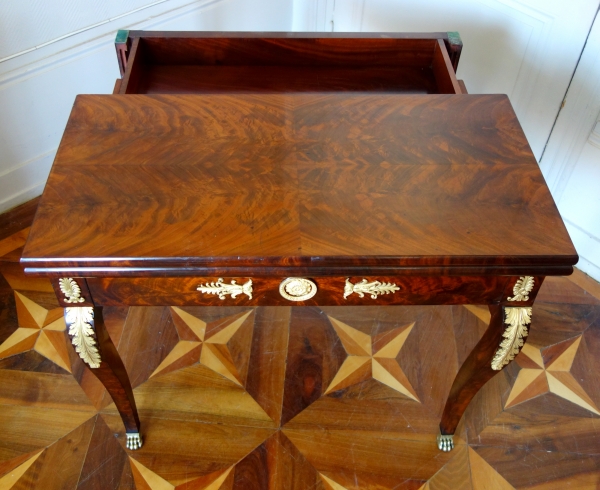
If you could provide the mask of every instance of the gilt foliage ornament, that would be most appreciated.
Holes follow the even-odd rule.
[[[290,301],[304,301],[313,297],[317,291],[317,285],[312,281],[305,278],[286,278],[280,285],[279,291],[282,297]]]
[[[504,339],[501,343],[492,361],[491,366],[493,370],[500,370],[514,359],[524,344],[524,339],[528,334],[527,325],[531,323],[532,307],[504,307],[505,317],[505,322],[508,326],[503,334]]]
[[[67,307],[65,310],[65,319],[68,329],[68,333],[74,346],[76,351],[84,362],[88,364],[91,368],[98,368],[101,362],[100,355],[94,337],[93,321],[94,315],[92,307]]]
[[[518,280],[513,288],[514,297],[507,297],[508,301],[528,301],[529,299],[528,293],[530,293],[534,286],[534,278],[530,276],[523,276]]]
[[[65,303],[81,303],[86,300],[81,296],[81,290],[79,286],[75,280],[71,278],[59,278],[59,286],[61,291],[65,296]]]
[[[393,283],[389,283],[377,281],[367,282],[367,279],[364,279],[360,282],[356,284],[352,284],[347,277],[344,289],[344,299],[354,293],[358,294],[359,298],[363,298],[365,294],[369,294],[372,299],[377,299],[378,295],[390,294],[400,290],[400,287]]]
[[[247,295],[249,299],[252,299],[252,281],[250,278],[245,284],[237,284],[235,280],[232,280],[230,284],[225,284],[223,278],[219,278],[216,282],[202,284],[197,287],[197,290],[203,293],[217,295],[223,301],[227,295],[231,295],[231,298],[236,298],[238,295],[243,294]]]

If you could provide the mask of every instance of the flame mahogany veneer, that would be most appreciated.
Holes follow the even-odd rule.
[[[497,372],[489,365],[505,333],[504,307],[531,306],[546,275],[569,275],[578,257],[509,101],[505,95],[466,95],[455,78],[456,50],[449,56],[447,38],[423,35],[368,36],[253,35],[240,33],[224,38],[212,33],[133,33],[117,47],[124,78],[117,83],[115,95],[78,95],[45,189],[21,261],[27,273],[51,277],[62,305],[69,306],[57,283],[60,277],[74,277],[82,291],[83,304],[96,308],[96,331],[102,363],[98,372],[122,414],[129,433],[140,429],[134,400],[122,363],[102,324],[102,305],[291,305],[277,289],[285,277],[306,277],[317,283],[317,295],[294,305],[449,304],[488,304],[492,314],[490,327],[456,376],[441,422],[441,434],[451,434],[476,391]],[[253,281],[253,295],[222,299],[196,291],[199,284],[218,280]],[[396,283],[401,290],[374,298],[343,295],[346,277],[354,283],[364,279]],[[521,276],[534,276],[535,285],[526,302],[507,301]]]

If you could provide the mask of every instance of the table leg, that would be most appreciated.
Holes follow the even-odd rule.
[[[90,367],[92,372],[104,385],[114,401],[124,423],[127,437],[126,445],[128,449],[134,450],[142,447],[142,440],[140,434],[140,424],[132,388],[126,370],[115,346],[111,340],[103,320],[102,307],[67,307],[64,312],[69,335],[77,353],[86,364]]]
[[[483,336],[462,365],[453,383],[445,406],[440,425],[440,434],[438,438],[438,448],[443,451],[449,451],[454,447],[453,436],[457,426],[467,406],[483,385],[514,359],[524,344],[528,332],[527,327],[531,318],[531,307],[510,307],[498,305],[490,305],[491,318],[489,326]]]

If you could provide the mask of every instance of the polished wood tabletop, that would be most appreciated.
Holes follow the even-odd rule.
[[[446,452],[454,448],[453,436],[464,411],[479,389],[515,358],[527,338],[534,301],[546,276],[571,274],[578,257],[507,95],[468,95],[454,73],[462,45],[455,35],[336,36],[232,35],[133,32],[118,37],[117,48],[122,75],[112,95],[82,95],[77,97],[20,261],[28,274],[51,277],[75,350],[109,391],[123,420],[129,449],[141,448],[140,422],[129,376],[102,318],[104,306],[241,306],[488,305],[489,326],[462,365],[448,393],[441,418],[438,448]],[[392,350],[378,350],[377,341],[347,330],[338,332],[347,356],[361,355],[338,373],[373,356],[383,356],[395,370]],[[222,366],[234,362],[219,350]],[[303,377],[302,371],[289,364],[294,376]],[[373,376],[379,364],[365,364]],[[311,379],[303,379],[298,386],[311,387]]]
[[[162,269],[165,273],[204,267],[215,269],[245,267],[264,274],[284,275],[300,265],[310,270],[349,266],[453,268],[454,273],[486,269],[510,273],[512,268],[526,266],[544,275],[568,272],[578,257],[509,101],[505,95],[388,95],[342,94],[170,95],[78,96],[52,170],[21,262],[28,268],[44,271],[59,267],[65,273],[84,266],[102,274],[102,268],[120,268],[123,274]]]

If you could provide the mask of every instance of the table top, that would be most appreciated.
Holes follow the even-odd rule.
[[[576,264],[576,253],[507,96],[502,95],[292,94],[168,95],[78,95],[21,260],[29,271],[127,269],[216,267],[244,266],[254,268],[293,266],[343,267],[348,265],[409,267],[530,266],[541,269]]]

